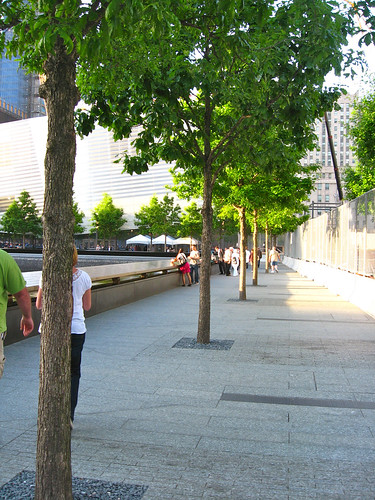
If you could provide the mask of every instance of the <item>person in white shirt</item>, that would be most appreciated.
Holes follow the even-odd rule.
[[[88,274],[84,271],[76,267],[78,259],[77,249],[74,246],[73,257],[73,272],[72,287],[73,309],[71,325],[71,420],[70,425],[73,430],[74,414],[78,399],[79,382],[81,375],[81,356],[85,340],[86,330],[84,311],[90,310],[91,306],[91,289],[92,283]],[[42,309],[42,278],[40,282],[36,302],[36,308]]]
[[[275,246],[273,246],[271,251],[269,255],[269,261],[271,264],[271,273],[275,273],[274,272],[278,273],[278,269],[277,264],[280,259],[278,251],[277,251]]]
[[[230,272],[232,257],[233,249],[232,247],[228,248],[225,248],[224,256],[223,259],[225,267],[225,272],[226,276],[230,276],[231,275]]]
[[[200,256],[195,245],[193,245],[191,249],[191,251],[188,258],[189,258],[190,268],[190,274],[192,282],[192,283],[197,284],[199,283],[199,268]]]

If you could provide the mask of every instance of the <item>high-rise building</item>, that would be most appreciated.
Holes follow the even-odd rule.
[[[19,63],[15,58],[7,59],[4,54],[0,59],[0,123],[8,122],[28,118],[45,116],[46,112],[44,100],[39,97],[39,90],[40,82],[39,75],[33,73],[27,74],[25,70],[21,68]]]
[[[334,168],[325,119],[316,121],[315,126],[315,131],[317,138],[317,147],[306,156],[302,161],[303,165],[317,164],[321,165],[321,171],[317,174],[317,178],[315,184],[315,188],[310,197],[310,202],[312,206],[312,216],[319,215],[340,203]],[[338,168],[341,180],[343,170],[348,166],[352,167],[357,163],[351,147],[352,143],[349,133],[349,126],[356,95],[348,95],[340,96],[338,102],[340,110],[327,113],[328,121]]]

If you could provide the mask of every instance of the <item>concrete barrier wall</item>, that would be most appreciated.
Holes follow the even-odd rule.
[[[169,273],[127,283],[122,283],[108,287],[102,288],[97,288],[92,290],[92,309],[85,315],[88,317],[129,303],[134,302],[159,293],[169,290],[178,286],[180,281],[180,273]]]
[[[147,297],[177,287],[180,282],[180,273],[174,272],[140,280],[101,288],[93,288],[92,293],[92,309],[85,315],[88,317]],[[7,322],[8,332],[5,341],[5,346],[24,339],[22,333],[19,329],[21,316],[21,312],[15,301],[12,305],[8,306],[7,315]],[[32,313],[35,326],[34,331],[31,336],[37,335],[40,321],[40,311],[35,308],[35,298],[32,301]]]
[[[305,261],[284,256],[283,263],[303,276],[313,280],[320,286],[324,286],[332,292],[358,307],[369,314],[375,317],[375,279],[358,275],[313,262]]]
[[[109,286],[94,288],[92,290],[92,307],[85,317],[90,317],[108,310],[125,305],[132,302],[140,300],[153,295],[159,293],[178,287],[181,283],[181,274],[177,272],[157,275],[152,277],[134,281],[127,282]],[[7,322],[8,332],[5,341],[5,346],[24,339],[19,327],[21,317],[21,313],[15,301],[12,305],[8,306],[7,315]],[[35,308],[35,298],[32,301],[32,312],[35,326],[34,331],[31,336],[37,335],[40,321],[40,311]],[[211,265],[211,274],[218,274],[218,265]]]

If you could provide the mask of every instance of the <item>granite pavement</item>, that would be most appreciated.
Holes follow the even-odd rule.
[[[196,349],[199,285],[177,288],[87,319],[88,333],[83,353],[81,387],[72,436],[72,470],[75,477],[145,486],[144,500],[165,499],[375,499],[375,319],[358,308],[280,264],[278,274],[266,274],[261,267],[258,286],[253,286],[249,269],[246,301],[238,301],[238,277],[213,275],[211,281],[211,344],[225,347]],[[35,471],[35,462],[39,356],[39,338],[35,337],[7,347],[4,375],[0,382],[0,488],[22,471]]]

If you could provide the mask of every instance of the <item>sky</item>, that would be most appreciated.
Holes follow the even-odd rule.
[[[357,76],[353,80],[349,78],[338,77],[331,73],[327,76],[326,81],[327,85],[343,84],[350,94],[353,94],[357,92],[362,95],[368,92],[371,86],[370,82],[375,80],[375,45],[371,45],[367,47],[363,45],[361,49],[363,50],[368,67],[367,71],[363,73],[359,67],[357,69]],[[351,48],[355,48],[357,44],[355,40],[351,44]]]
[[[353,80],[349,78],[347,79],[335,77],[334,73],[327,75],[326,81],[328,85],[333,85],[339,83],[345,85],[347,90],[351,94],[358,92],[360,96],[366,94],[371,88],[370,82],[375,80],[375,48],[374,44],[367,46],[363,44],[360,48],[364,53],[364,59],[366,60],[368,67],[366,71],[362,72],[358,66],[357,71],[357,75]],[[358,27],[363,30],[361,35],[354,36],[350,38],[347,48],[358,50],[359,46],[359,41],[364,32],[369,30],[365,19],[362,17],[357,19]],[[343,0],[343,7],[347,4],[351,4],[351,0]],[[375,15],[375,8],[373,12]]]

